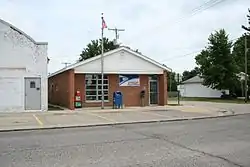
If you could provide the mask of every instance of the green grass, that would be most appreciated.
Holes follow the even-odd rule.
[[[225,103],[236,103],[243,104],[246,102],[242,99],[235,99],[229,100],[229,99],[213,98],[206,98],[196,97],[198,98],[192,97],[193,98],[189,97],[182,97],[181,96],[180,101],[201,101],[210,102]],[[172,97],[167,99],[170,101],[176,101],[177,103],[178,98],[176,97]],[[250,103],[250,100],[247,102]]]

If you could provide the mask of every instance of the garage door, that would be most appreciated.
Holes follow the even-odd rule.
[[[20,78],[14,77],[0,77],[0,111],[10,111],[23,109],[23,104],[22,89],[23,91],[22,81]]]

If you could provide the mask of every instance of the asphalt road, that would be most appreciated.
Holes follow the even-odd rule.
[[[0,167],[84,167],[86,166],[91,167],[126,167],[130,166],[145,167],[149,166],[170,167],[212,167],[227,166],[225,167],[243,166],[250,167],[250,115],[239,116],[216,119],[162,123],[129,125],[123,126],[84,128],[57,130],[45,130],[29,132],[16,132],[0,133]]]

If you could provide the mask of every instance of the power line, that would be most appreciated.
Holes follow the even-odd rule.
[[[168,61],[180,58],[188,56],[201,52],[201,51],[205,49],[203,48],[198,50],[197,50],[190,53],[185,54],[177,56],[170,57],[161,61],[162,62]],[[233,39],[229,41],[232,42],[240,38],[240,37],[236,38]],[[234,45],[233,43],[232,47]]]
[[[195,8],[191,10],[193,12],[204,7],[205,6],[211,4],[209,3],[213,3],[219,0],[210,0],[204,3],[199,6],[198,6]]]
[[[202,51],[202,49],[189,53],[177,56],[174,56],[163,60],[160,62],[163,62],[171,60],[180,58],[192,55],[198,53]]]
[[[191,11],[193,11],[194,12],[189,15],[192,16],[193,16],[204,11],[217,5],[224,2],[224,1],[228,1],[226,0],[212,0],[208,1],[198,7],[197,7]]]
[[[178,19],[172,23],[170,24],[172,25],[180,23],[183,20],[189,18],[198,14],[206,10],[216,6],[217,5],[226,1],[229,1],[227,0],[210,0],[206,2],[199,6],[194,8],[194,9],[191,10],[191,14],[190,12],[189,14]],[[153,28],[150,30],[148,31],[152,31],[152,29],[157,29],[162,27],[166,24],[164,24]],[[138,39],[138,36],[146,34],[144,33],[146,32],[142,33],[136,37],[134,35],[133,39]],[[166,28],[165,26],[164,28]]]
[[[242,28],[248,32],[246,33],[245,34],[245,66],[244,64],[245,68],[245,103],[247,103],[248,99],[248,53],[249,49],[248,46],[249,48],[248,43],[248,35],[250,31],[250,14],[250,8],[248,9],[249,15],[247,15],[248,21],[248,23],[249,25],[247,26],[242,25]]]
[[[215,6],[225,1],[229,1],[227,0],[210,0],[197,7],[192,10],[193,12],[192,11],[189,15],[185,16],[182,17],[178,19],[179,20],[174,23],[178,23],[184,19],[186,19],[196,15],[202,12]]]

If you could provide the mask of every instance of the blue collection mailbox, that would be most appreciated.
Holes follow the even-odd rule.
[[[118,91],[115,91],[113,94],[113,108],[116,109],[114,108],[118,109],[116,108],[122,108],[123,104],[123,96],[122,92]]]

